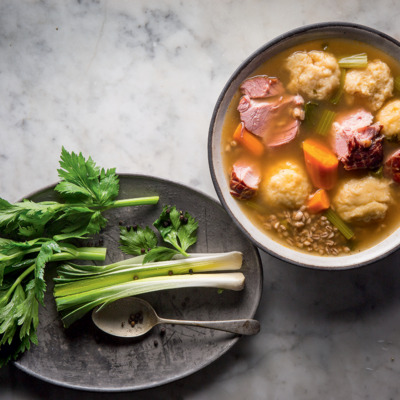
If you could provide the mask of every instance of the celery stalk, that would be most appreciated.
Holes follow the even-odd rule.
[[[234,251],[228,253],[200,254],[186,258],[179,258],[175,260],[142,264],[142,257],[135,257],[130,260],[125,260],[105,266],[90,266],[68,265],[61,266],[58,270],[60,276],[56,280],[54,295],[58,311],[62,313],[64,326],[68,326],[96,306],[129,296],[133,296],[148,292],[185,287],[214,287],[220,289],[242,290],[244,283],[244,274],[236,272],[226,272],[241,269],[243,258],[242,252]]]
[[[236,270],[241,268],[242,260],[242,253],[234,251],[229,253],[209,254],[205,256],[191,257],[183,259],[143,264],[134,263],[130,264],[125,260],[119,266],[118,263],[112,264],[113,270],[108,266],[96,268],[104,268],[104,272],[96,275],[81,276],[81,279],[77,279],[71,280],[64,272],[69,266],[61,266],[58,271],[60,278],[55,279],[56,283],[54,290],[55,297],[59,297],[101,288],[116,284],[123,283],[132,280],[139,280],[145,278],[157,276],[165,276],[171,274],[177,275],[204,272],[212,272],[219,271]]]
[[[138,281],[133,281],[123,284],[111,286],[105,289],[100,289],[80,294],[56,298],[57,309],[63,313],[62,320],[65,327],[69,326],[97,306],[103,304],[107,304],[122,298],[139,295],[144,293],[184,287],[209,287],[239,291],[243,289],[245,277],[241,272],[232,272],[230,273],[183,275],[156,277],[143,279]]]
[[[128,199],[115,200],[111,205],[106,208],[106,209],[110,209],[124,207],[129,206],[144,205],[148,205],[157,204],[159,200],[159,196],[150,196],[148,197],[143,197]]]
[[[400,76],[396,76],[394,80],[394,87],[396,91],[400,92]]]
[[[341,68],[341,72],[340,81],[339,87],[333,98],[331,99],[331,103],[335,105],[337,105],[339,102],[342,96],[344,91],[344,87],[346,75],[346,70],[345,68]]]
[[[329,131],[336,116],[336,112],[326,109],[323,112],[316,128],[316,133],[320,135],[325,136]]]
[[[347,240],[351,239],[354,235],[354,233],[350,227],[331,209],[328,209],[325,213],[326,218],[340,231]]]
[[[340,68],[364,68],[367,66],[368,62],[368,58],[366,53],[359,53],[361,54],[357,54],[350,56],[341,58],[338,62]]]

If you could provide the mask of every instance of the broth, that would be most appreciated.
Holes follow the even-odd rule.
[[[397,210],[400,200],[400,185],[391,182],[390,187],[391,194],[394,200],[387,209],[386,216],[378,221],[349,223],[354,233],[354,237],[347,241],[339,232],[335,236],[338,240],[339,251],[322,251],[306,241],[305,245],[300,246],[293,242],[291,234],[285,234],[285,225],[279,233],[270,226],[276,221],[282,220],[282,216],[290,212],[293,217],[299,208],[289,209],[285,207],[268,205],[258,193],[250,200],[237,200],[247,216],[251,220],[269,236],[286,246],[293,246],[301,251],[330,255],[358,252],[370,247],[379,242],[392,233],[400,224],[400,214]],[[265,171],[282,161],[292,161],[305,167],[302,145],[303,141],[309,138],[325,139],[315,133],[315,126],[311,126],[304,121],[300,125],[299,133],[295,139],[281,146],[266,151],[262,157],[256,158],[248,153],[247,150],[232,140],[233,133],[241,121],[237,108],[242,95],[238,90],[228,108],[224,122],[221,143],[224,168],[229,183],[232,166],[237,160],[244,158],[251,161],[261,171]],[[323,50],[332,54],[338,59],[344,56],[362,53],[367,53],[369,61],[377,59],[381,60],[389,66],[393,77],[400,76],[400,64],[379,50],[364,43],[348,40],[332,38],[328,40],[307,42],[283,52],[270,59],[252,73],[249,78],[261,75],[278,78],[286,88],[290,79],[289,73],[283,66],[288,56],[299,51]],[[349,96],[343,95],[338,104],[333,106],[329,101],[318,101],[320,109],[327,108],[334,110],[338,114],[362,108],[366,108],[364,100],[353,96],[351,105],[348,101]],[[361,179],[377,172],[366,169],[347,171],[339,161],[337,184],[333,189],[327,191],[331,200],[336,194],[340,183],[351,178]],[[311,215],[303,205],[300,209],[307,218],[312,217],[316,226],[326,219],[323,212]],[[398,141],[389,141],[385,139],[383,143],[384,155],[390,154],[394,150],[400,147]],[[391,99],[400,98],[399,93],[394,90]],[[337,232],[337,229],[331,226],[327,231]],[[306,104],[310,99],[303,95]],[[261,176],[260,189],[264,182]],[[313,192],[319,188],[313,187]]]

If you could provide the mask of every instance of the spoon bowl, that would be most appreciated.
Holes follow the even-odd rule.
[[[222,321],[192,321],[160,318],[149,303],[141,299],[134,297],[127,297],[113,302],[102,307],[95,308],[92,313],[92,319],[95,325],[101,330],[113,336],[130,338],[142,336],[148,332],[155,326],[159,324],[164,324],[187,325],[219,330],[242,335],[253,335],[258,333],[260,329],[260,325],[258,321],[251,319],[226,320]]]

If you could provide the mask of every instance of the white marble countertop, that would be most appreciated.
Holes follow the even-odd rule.
[[[397,5],[391,0],[373,0],[301,1],[289,0],[271,1],[251,0],[247,1],[99,0],[94,1],[2,0],[0,4],[0,171],[0,196],[12,202],[57,180],[57,169],[61,146],[91,156],[98,164],[107,168],[116,167],[118,172],[145,174],[171,179],[198,189],[216,198],[208,167],[207,152],[208,127],[215,101],[224,84],[239,63],[264,43],[285,31],[307,24],[326,21],[347,21],[368,25],[400,39]],[[257,315],[262,325],[262,332],[255,337],[242,339],[227,354],[205,369],[187,378],[159,388],[134,393],[106,394],[79,392],[55,386],[30,377],[11,366],[0,370],[0,391],[2,399],[136,399],[272,399],[276,400],[351,399],[394,399],[400,397],[400,290],[399,251],[385,260],[359,270],[336,272],[314,271],[292,266],[262,253],[265,279],[263,296]]]

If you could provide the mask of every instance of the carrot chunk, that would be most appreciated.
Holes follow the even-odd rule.
[[[240,123],[234,132],[233,139],[248,150],[254,155],[258,157],[262,156],[264,154],[265,148],[262,142],[255,136],[251,133],[244,127],[243,123]]]
[[[323,144],[313,139],[306,139],[303,143],[303,149],[306,167],[312,182],[315,187],[327,190],[331,189],[336,185],[338,166],[338,160],[335,154],[327,147]]]
[[[310,212],[315,214],[328,209],[330,206],[330,202],[328,194],[325,189],[319,189],[311,195],[310,196],[307,203],[307,207]]]

